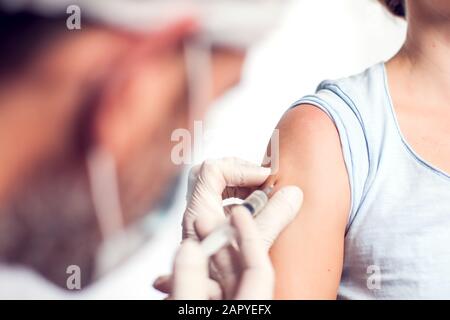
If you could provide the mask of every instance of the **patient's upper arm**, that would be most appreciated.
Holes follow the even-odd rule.
[[[337,130],[330,118],[322,111],[316,107],[308,105],[302,105],[291,110],[284,116],[278,127],[280,135],[279,162],[279,172],[271,178],[270,183],[275,183],[275,189],[287,185],[296,185],[302,188],[304,195],[304,204],[297,218],[280,236],[272,248],[271,254],[276,274],[276,298],[289,299],[335,299],[342,271],[344,234],[350,208],[350,187]]]

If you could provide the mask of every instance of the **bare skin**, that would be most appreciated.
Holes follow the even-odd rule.
[[[282,299],[336,299],[342,269],[344,246],[344,234],[350,206],[349,182],[343,159],[338,133],[332,121],[321,111],[313,106],[303,106],[288,112],[279,124],[280,134],[280,171],[272,180],[278,187],[288,184],[298,185],[304,192],[304,205],[297,219],[280,237],[272,249],[271,253],[276,273],[276,297]],[[387,63],[388,81],[395,111],[403,134],[410,145],[421,157],[446,173],[450,173],[450,65],[450,3],[445,0],[426,1],[422,0],[407,1],[408,21],[408,37],[401,51]]]
[[[409,26],[407,40],[402,50],[392,59],[387,64],[388,82],[394,106],[401,129],[406,139],[413,149],[424,159],[446,173],[450,173],[450,120],[450,5],[445,0],[437,0],[427,4],[423,1],[410,1],[408,17]]]
[[[338,133],[330,119],[322,112],[314,106],[303,106],[288,112],[279,125],[280,135],[280,171],[268,184],[275,183],[276,189],[285,185],[296,185],[302,188],[304,195],[304,201],[301,213],[291,225],[278,238],[271,250],[276,276],[276,298],[285,299],[331,299],[335,298],[342,267],[344,246],[343,242],[347,215],[350,205],[349,185],[344,162],[341,152]]]

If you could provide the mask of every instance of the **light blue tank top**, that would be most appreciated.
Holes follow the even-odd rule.
[[[384,62],[380,63],[358,75],[335,81],[325,81],[317,88],[317,93],[297,101],[294,105],[307,104],[315,105],[326,113],[334,122],[339,132],[344,158],[351,186],[351,209],[345,237],[345,249],[343,271],[338,296],[342,299],[450,299],[450,175],[435,167],[420,157],[408,144],[400,130],[389,93]]]

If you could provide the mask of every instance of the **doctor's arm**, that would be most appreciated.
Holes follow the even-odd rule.
[[[304,191],[304,203],[300,213],[291,225],[287,227],[276,241],[271,250],[271,256],[275,271],[276,280],[275,299],[335,299],[336,297],[342,271],[345,229],[350,207],[350,187],[337,130],[330,118],[322,111],[315,106],[303,105],[287,112],[279,124],[280,141],[279,156],[279,171],[269,179],[268,185],[275,183],[276,190],[285,185],[297,185]]]

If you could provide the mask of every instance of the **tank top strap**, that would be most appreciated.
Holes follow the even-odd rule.
[[[382,152],[386,141],[385,137],[396,130],[389,110],[386,106],[386,97],[384,69],[384,63],[380,63],[355,76],[333,81],[326,80],[319,85],[315,94],[306,96],[294,103],[291,108],[307,104],[316,106],[328,115],[335,125],[339,134],[344,159],[349,179],[351,192],[351,207],[347,226],[348,230],[357,213],[364,198],[376,174]]]

